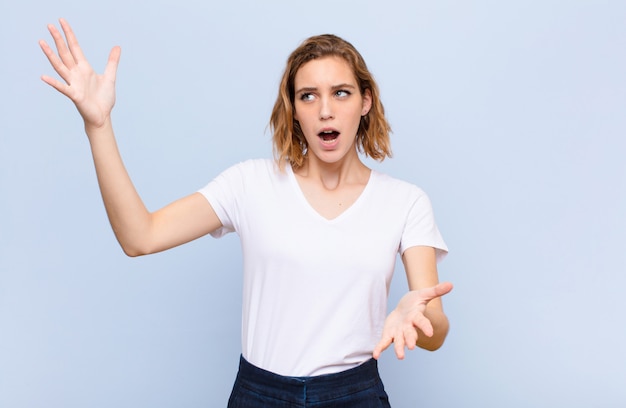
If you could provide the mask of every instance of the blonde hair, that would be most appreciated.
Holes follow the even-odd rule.
[[[349,65],[353,71],[362,96],[367,90],[371,93],[372,105],[367,115],[361,117],[356,139],[357,149],[366,155],[376,160],[381,161],[392,155],[389,135],[391,128],[384,115],[384,108],[380,100],[378,87],[363,58],[353,45],[337,36],[330,34],[325,34],[308,38],[296,49],[290,55],[280,83],[278,95],[271,116],[269,125],[272,132],[274,155],[281,169],[287,160],[294,169],[300,168],[304,163],[307,147],[307,143],[299,124],[294,117],[294,101],[295,95],[294,84],[296,74],[302,65],[312,60],[330,56],[342,57]]]

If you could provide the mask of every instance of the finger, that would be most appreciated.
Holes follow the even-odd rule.
[[[80,61],[84,61],[85,59],[84,55],[75,35],[71,27],[68,22],[64,19],[59,19],[60,23],[64,33],[67,40],[67,44],[69,48],[69,51],[73,57],[74,61],[77,63]]]
[[[407,327],[404,334],[404,338],[406,345],[409,350],[413,350],[416,346],[418,338],[418,334],[416,329],[413,327]]]
[[[56,79],[46,75],[42,75],[41,78],[44,82],[51,86],[64,95],[69,97],[68,90],[68,86],[65,84],[61,82]]]
[[[59,58],[50,47],[44,40],[40,40],[39,44],[42,50],[48,59],[50,63],[56,72],[65,80],[69,83],[69,71],[67,68]],[[44,79],[44,81],[52,85],[50,81]],[[52,78],[45,76],[50,79]]]
[[[75,66],[76,62],[65,42],[64,38],[54,25],[48,24],[48,29],[54,41],[60,59],[64,65],[70,69]]]
[[[439,297],[447,294],[453,289],[453,284],[450,282],[442,282],[435,286],[435,289]]]
[[[378,359],[384,350],[385,350],[390,346],[392,341],[392,337],[387,336],[382,338],[380,342],[378,343],[374,349],[373,353],[373,357],[374,359]]]
[[[453,286],[450,282],[444,282],[436,285],[432,287],[422,289],[420,295],[427,301],[440,297],[448,293],[452,290]]]
[[[398,335],[394,337],[394,347],[395,353],[398,359],[400,360],[404,359],[405,355],[404,350],[405,345],[404,336],[400,335],[403,333],[399,333]]]
[[[413,325],[417,328],[425,335],[429,337],[432,337],[434,330],[432,326],[432,324],[428,318],[423,315],[421,315],[413,319]]]
[[[106,67],[105,66],[104,76],[115,82],[117,70],[119,63],[121,55],[121,49],[118,45],[111,50]]]

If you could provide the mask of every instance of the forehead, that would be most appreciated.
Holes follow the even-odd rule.
[[[297,71],[294,79],[294,83],[297,88],[301,86],[317,86],[328,85],[332,86],[340,83],[358,85],[352,68],[348,62],[343,58],[336,56],[329,56],[311,60],[302,65]]]

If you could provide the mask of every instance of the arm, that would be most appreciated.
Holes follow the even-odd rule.
[[[409,291],[416,291],[433,287],[438,288],[434,292],[435,297],[427,303],[424,315],[430,323],[433,330],[427,329],[428,334],[425,334],[418,325],[418,332],[417,345],[422,348],[433,351],[441,347],[447,335],[449,327],[448,319],[443,311],[442,300],[440,296],[448,293],[452,288],[451,283],[443,283],[439,287],[435,248],[430,247],[414,247],[406,250],[402,257],[407,276]]]
[[[221,226],[219,219],[206,199],[200,193],[195,193],[176,201],[153,213],[148,212],[136,190],[124,166],[116,144],[109,119],[103,128],[87,130],[90,141],[98,181],[109,220],[116,236],[125,253],[130,256],[144,255],[168,249],[190,241],[213,231]]]
[[[410,291],[400,300],[397,307],[390,314],[386,320],[381,340],[374,350],[373,357],[378,359],[380,355],[393,341],[396,355],[400,359],[404,358],[404,346],[412,350],[417,346],[432,351],[436,350],[443,344],[449,328],[448,319],[444,313],[440,297],[446,294],[452,290],[452,283],[438,283],[435,248],[419,246],[407,249],[402,256]]]
[[[121,52],[120,47],[113,47],[103,75],[96,74],[85,58],[69,25],[65,20],[59,20],[67,40],[67,44],[58,30],[52,25],[48,26],[58,51],[58,57],[44,40],[40,41],[40,46],[55,70],[65,83],[48,76],[42,76],[42,80],[70,99],[76,106],[84,121],[85,129],[90,144],[99,185],[107,213],[116,237],[126,254],[133,256],[161,251],[184,243],[206,234],[220,227],[221,223],[207,200],[198,193],[185,197],[153,213],[148,212],[137,192],[125,168],[118,150],[111,121],[111,114],[115,101],[115,79]]]

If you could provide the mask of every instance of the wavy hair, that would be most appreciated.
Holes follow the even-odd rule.
[[[332,56],[341,57],[349,64],[355,76],[362,96],[367,89],[371,93],[372,105],[368,113],[361,117],[356,139],[357,149],[367,156],[379,161],[391,156],[390,137],[391,128],[384,114],[384,108],[380,99],[378,87],[363,58],[353,45],[339,37],[331,34],[325,34],[308,38],[297,48],[289,56],[280,84],[277,98],[272,111],[269,125],[272,133],[274,155],[281,169],[283,169],[285,161],[289,162],[294,169],[300,168],[304,163],[307,150],[307,142],[297,120],[294,119],[295,79],[296,74],[302,65],[312,60]]]

